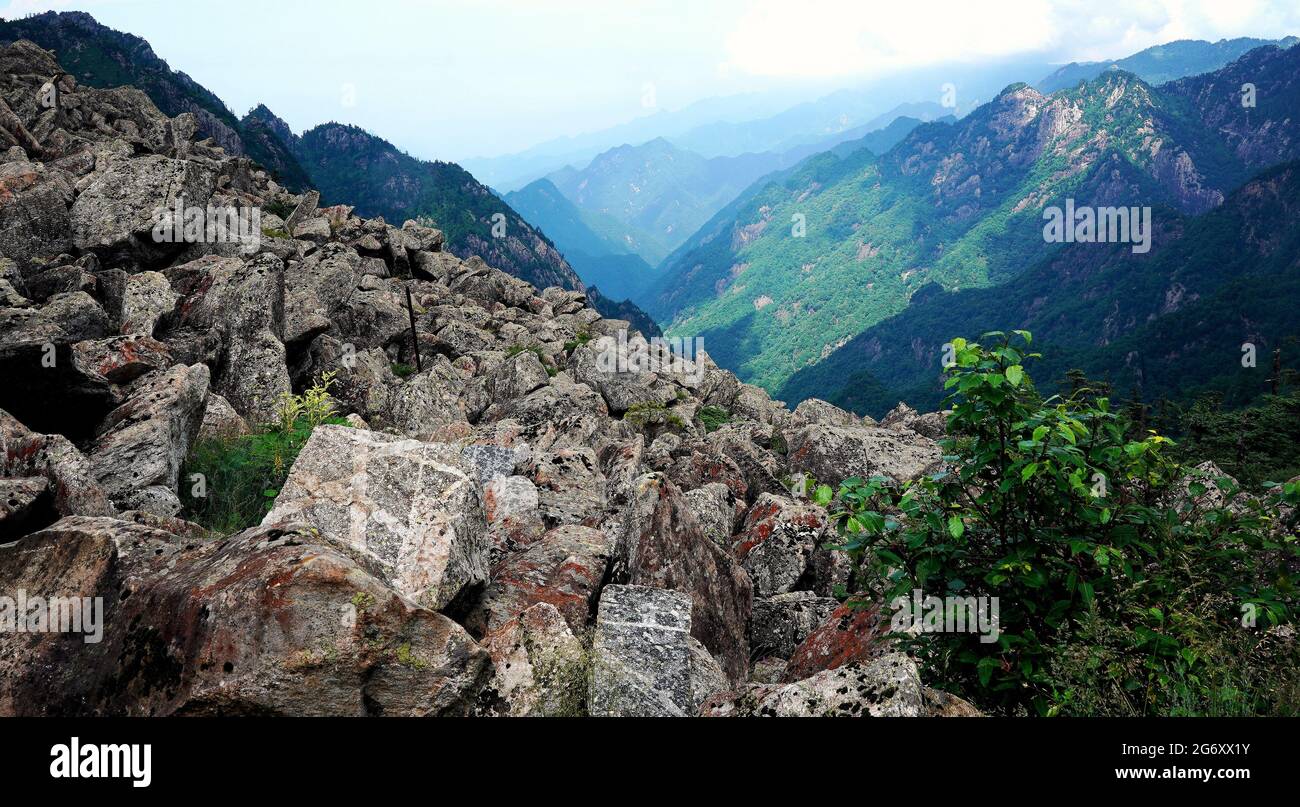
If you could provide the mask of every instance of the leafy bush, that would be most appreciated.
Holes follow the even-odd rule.
[[[327,391],[333,382],[333,373],[325,373],[319,382],[301,395],[284,394],[277,409],[278,422],[257,433],[232,437],[213,437],[195,443],[182,469],[181,495],[186,518],[216,532],[230,534],[257,525],[269,511],[294,461],[316,426],[323,424],[348,425],[347,421],[335,416],[335,404]],[[202,485],[193,482],[193,474],[202,475]]]
[[[1171,442],[1155,433],[1127,440],[1125,419],[1110,410],[1108,399],[1079,391],[1067,398],[1041,398],[1024,368],[1031,334],[1016,331],[1015,338],[996,332],[990,347],[953,339],[956,363],[946,371],[951,409],[944,446],[947,469],[898,489],[885,479],[847,479],[836,494],[822,485],[813,497],[833,508],[842,543],[856,569],[850,588],[891,602],[916,590],[939,596],[999,598],[999,638],[986,644],[977,633],[939,632],[904,638],[927,667],[932,680],[951,686],[992,711],[1008,713],[1181,714],[1278,712],[1300,708],[1287,668],[1295,664],[1294,651],[1258,652],[1268,627],[1291,619],[1296,603],[1291,577],[1299,566],[1294,515],[1280,516],[1300,501],[1296,484],[1260,500],[1244,496],[1230,479],[1192,479],[1170,455]],[[1243,613],[1253,614],[1257,628],[1243,628]]]

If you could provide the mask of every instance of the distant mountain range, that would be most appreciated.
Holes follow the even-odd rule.
[[[889,329],[891,343],[916,351],[910,364],[891,352],[889,362],[929,368],[930,346],[901,314],[913,303],[931,301],[926,324],[963,321],[950,298],[937,301],[936,293],[994,286],[1002,291],[987,298],[988,327],[1019,327],[1009,303],[1024,273],[1062,247],[1044,243],[1042,209],[1073,198],[1080,205],[1150,205],[1193,216],[1212,210],[1255,172],[1298,156],[1296,83],[1300,73],[1300,49],[1259,48],[1222,70],[1154,88],[1133,74],[1109,70],[1089,83],[1048,96],[1018,84],[956,124],[923,124],[882,157],[868,150],[816,156],[723,212],[667,262],[648,308],[672,335],[702,336],[712,357],[791,401],[807,396],[833,397],[877,412],[917,389],[918,377],[892,368],[863,379],[864,354],[876,355],[872,328]],[[1107,323],[1072,311],[1069,325],[1082,338],[1099,338]],[[1240,87],[1248,81],[1257,85],[1258,107],[1242,107]],[[860,394],[842,387],[851,376],[859,386],[884,385]],[[796,236],[791,223],[797,215],[806,220],[806,236]]]
[[[1134,73],[1150,84],[1157,85],[1177,79],[1217,70],[1256,48],[1271,45],[1286,49],[1300,42],[1295,36],[1279,40],[1268,40],[1249,38],[1224,39],[1213,43],[1200,40],[1180,40],[1152,47],[1118,60],[1106,62],[1069,63],[1035,84],[1036,89],[1048,93],[1094,79],[1107,70],[1120,70]]]

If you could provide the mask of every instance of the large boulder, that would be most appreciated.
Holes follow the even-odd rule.
[[[526,548],[537,540],[547,531],[541,516],[539,495],[536,486],[526,477],[513,475],[493,478],[484,485],[484,504],[488,535],[493,548],[494,562],[506,554]]]
[[[13,259],[25,267],[32,259],[68,251],[72,248],[72,227],[68,209],[74,198],[73,186],[68,177],[61,172],[24,159],[0,163],[0,245],[0,255]]]
[[[13,531],[9,537],[48,525],[35,522],[42,517],[49,523],[64,515],[109,516],[115,512],[110,500],[97,481],[90,461],[65,436],[37,434],[0,409],[0,478],[11,480],[36,480],[44,483],[34,499],[19,508],[16,504],[5,520]],[[23,487],[30,494],[37,490],[29,485]]]
[[[711,651],[733,681],[743,681],[747,676],[749,656],[748,631],[753,596],[750,578],[730,554],[707,538],[678,489],[660,474],[652,473],[639,478],[634,496],[623,516],[617,551],[620,574],[633,585],[671,589],[688,594],[692,602],[691,633]]]
[[[691,673],[692,655],[690,640],[692,602],[689,596],[678,592],[637,586],[610,585],[605,588],[601,597],[593,643],[589,709],[593,716],[653,717],[658,716],[686,716],[694,713]]]
[[[856,662],[864,662],[888,652],[891,644],[887,636],[890,629],[889,621],[879,607],[851,600],[833,610],[819,626],[806,636],[791,655],[784,674],[784,681],[790,682],[809,677],[821,671],[833,669]]]
[[[77,196],[70,213],[74,244],[79,249],[125,249],[133,251],[143,245],[163,246],[153,239],[153,230],[166,212],[172,210],[178,202],[186,207],[206,207],[213,190],[215,178],[211,170],[194,161],[173,159],[159,155],[149,155],[138,158],[115,161]]]
[[[877,427],[843,427],[815,424],[793,430],[788,437],[788,461],[793,470],[809,474],[819,482],[835,486],[847,478],[883,476],[901,484],[938,470],[942,463],[942,451],[934,441],[914,432]]]
[[[316,428],[296,459],[263,525],[301,521],[313,525],[326,535],[358,552],[375,564],[384,581],[425,607],[437,610],[450,605],[461,592],[487,581],[489,550],[479,486],[458,464],[460,452],[452,446],[421,442],[348,427],[324,425]]]
[[[788,660],[812,632],[824,624],[829,617],[840,605],[834,598],[818,596],[810,591],[796,591],[754,600],[750,637],[752,653],[756,658],[775,657]]]
[[[586,627],[606,575],[615,544],[602,530],[570,525],[551,530],[521,551],[507,555],[493,568],[490,580],[474,608],[463,623],[477,634],[490,633],[535,603],[546,602],[558,609],[576,634],[580,634]]]
[[[177,492],[181,467],[202,423],[209,386],[209,371],[205,365],[179,366],[141,378],[132,388],[126,401],[105,418],[88,453],[93,472],[100,486],[121,510],[144,509],[164,515],[173,515],[181,509]]]
[[[62,597],[90,598],[92,621],[99,621],[99,642],[83,624],[83,638],[63,634],[0,632],[0,715],[419,715],[468,714],[492,673],[488,654],[449,618],[416,606],[372,574],[345,550],[307,527],[257,528],[218,541],[205,541],[114,518],[68,518],[9,547],[0,547],[0,590],[57,593]],[[94,620],[94,603],[97,599],[102,620]]]
[[[279,258],[271,254],[261,254],[246,262],[238,258],[205,257],[165,271],[170,281],[182,296],[179,323],[182,327],[203,333],[216,342],[217,354],[212,360],[214,389],[229,401],[238,413],[252,424],[274,421],[279,397],[290,391],[285,347],[281,340],[284,329],[284,266]]]
[[[813,571],[816,567],[812,563],[815,553],[828,551],[822,548],[830,535],[828,517],[824,509],[809,502],[763,493],[749,509],[742,530],[735,537],[731,550],[741,562],[752,580],[755,597],[768,597],[801,588],[814,589]]]
[[[606,483],[594,450],[590,448],[567,448],[537,454],[530,465],[529,476],[538,489],[542,517],[548,526],[574,524],[595,525],[606,508]]]

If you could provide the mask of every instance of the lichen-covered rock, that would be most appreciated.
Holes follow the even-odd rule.
[[[165,272],[181,296],[179,324],[186,328],[206,332],[220,345],[211,362],[213,369],[213,389],[225,397],[240,415],[251,423],[266,423],[275,420],[277,403],[281,395],[290,391],[285,348],[281,340],[284,330],[284,265],[276,255],[262,254],[247,262],[240,259],[209,256],[169,269]]]
[[[824,623],[840,604],[834,598],[820,597],[809,591],[795,591],[776,595],[766,598],[756,598],[754,602],[750,638],[752,653],[757,657],[777,657],[788,660],[812,632]]]
[[[812,589],[813,583],[810,574],[812,560],[815,552],[821,551],[828,538],[828,518],[824,509],[806,501],[796,501],[785,497],[764,493],[748,510],[744,526],[732,544],[732,552],[742,563],[752,580],[755,597],[769,597],[799,588]]]
[[[675,591],[637,586],[610,585],[605,587],[601,596],[593,643],[589,708],[592,716],[686,716],[693,713],[690,636],[692,604],[690,596]]]
[[[573,524],[595,525],[606,508],[606,483],[594,450],[589,448],[567,448],[539,453],[531,464],[529,476],[538,489],[540,505],[544,521],[550,526]]]
[[[132,389],[126,401],[106,417],[88,453],[89,460],[99,485],[121,510],[146,509],[161,513],[157,506],[143,507],[146,502],[156,503],[164,491],[146,489],[158,487],[170,492],[174,501],[166,506],[179,509],[179,500],[175,499],[181,467],[198,432],[204,413],[209,384],[209,371],[204,365],[178,366],[140,379]]]
[[[548,602],[562,613],[575,633],[581,633],[585,628],[605,579],[614,547],[614,541],[599,529],[570,525],[551,530],[520,551],[506,555],[492,570],[490,581],[463,623],[478,635],[489,633],[537,602]]]
[[[879,607],[850,600],[837,608],[797,646],[789,660],[784,679],[787,683],[803,679],[822,671],[836,668],[850,663],[866,661],[889,651],[891,643],[885,638],[890,628],[888,620]]]
[[[622,574],[630,584],[671,589],[689,594],[693,604],[691,631],[712,653],[733,681],[746,680],[749,659],[748,628],[753,597],[751,581],[745,571],[729,554],[706,537],[678,489],[660,474],[646,474],[638,480],[635,496],[624,514],[617,552]]]
[[[835,486],[847,478],[883,476],[900,483],[937,471],[942,464],[942,451],[935,442],[914,432],[877,427],[842,427],[811,425],[791,431],[788,436],[788,460],[793,470],[809,474],[819,482]]]
[[[102,636],[98,643],[58,634],[0,633],[0,715],[432,715],[469,713],[491,674],[489,655],[449,618],[414,605],[370,573],[347,552],[305,526],[256,528],[219,541],[201,541],[119,519],[72,517],[8,547],[0,547],[0,588],[102,599]]]
[[[719,545],[729,547],[739,513],[745,512],[744,501],[738,501],[731,489],[722,483],[710,483],[684,493],[684,498],[706,536]]]
[[[807,425],[817,424],[831,426],[853,427],[864,425],[864,419],[825,401],[813,398],[809,398],[799,403],[791,414],[789,424],[790,428],[800,428]]]
[[[114,513],[112,503],[97,481],[90,461],[65,436],[36,434],[6,412],[0,410],[0,477],[16,480],[25,479],[44,480],[54,514],[48,515],[44,523],[29,522],[31,527],[40,528],[55,520],[55,516],[108,516]],[[39,512],[41,508],[38,501],[33,503]]]
[[[690,648],[691,714],[696,715],[708,699],[718,694],[731,691],[732,685],[726,674],[704,645],[692,636],[689,640]]]
[[[571,631],[563,616],[554,606],[543,602],[531,606],[483,638],[482,647],[491,655],[494,675],[491,683],[480,696],[479,714],[519,717],[535,716],[550,717],[575,716],[584,714],[588,693],[589,652]]]
[[[821,672],[809,678],[782,685],[757,684],[751,686],[733,699],[727,697],[715,699],[706,705],[704,713],[710,716],[837,717],[915,717],[927,714],[918,671],[914,662],[902,653],[893,653],[865,664],[857,663]]]
[[[494,565],[502,556],[530,546],[547,531],[541,516],[539,495],[536,487],[528,478],[520,476],[495,477],[484,485],[484,504],[488,536],[492,546]]]
[[[154,244],[153,231],[163,213],[174,208],[178,198],[184,206],[206,206],[212,193],[215,178],[210,170],[193,161],[172,159],[161,155],[150,155],[115,162],[78,195],[70,210],[72,238],[78,249],[138,248],[142,244]]]
[[[460,452],[451,446],[421,442],[342,426],[318,426],[299,454],[263,525],[305,522],[374,562],[386,582],[421,605],[437,610],[446,607],[464,590],[487,581],[489,551],[479,485],[458,464]]]
[[[165,276],[159,272],[148,271],[130,275],[127,279],[123,303],[124,308],[121,334],[141,334],[145,336],[152,336],[161,318],[172,311],[180,297],[172,288]]]

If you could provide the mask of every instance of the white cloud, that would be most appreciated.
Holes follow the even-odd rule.
[[[930,0],[876,5],[854,0],[806,0],[797,4],[782,0],[755,0],[725,38],[724,70],[763,76],[815,78],[882,74],[898,68],[1037,52],[1059,61],[1116,58],[1149,46],[1181,38],[1216,39],[1247,35],[1263,37],[1279,36],[1300,30],[1300,5],[1293,0],[1005,0],[980,4],[971,0]]]

